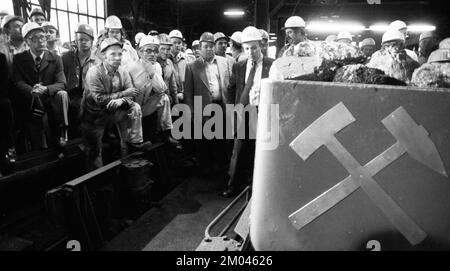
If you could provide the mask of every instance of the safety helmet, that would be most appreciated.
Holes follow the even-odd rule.
[[[159,38],[160,45],[172,45],[172,41],[171,41],[169,36],[165,33],[162,33],[158,35],[158,40]]]
[[[302,28],[306,27],[306,23],[305,22],[301,17],[297,16],[290,16],[286,21],[283,28],[281,29],[291,28],[295,28],[302,27]]]
[[[58,29],[53,23],[46,21],[42,23],[41,27],[45,29],[47,28],[51,28],[58,31]]]
[[[9,12],[6,10],[0,10],[0,16],[4,16],[9,15]]]
[[[431,53],[428,59],[428,63],[445,62],[450,62],[450,49],[437,49]]]
[[[374,39],[372,38],[367,38],[363,40],[361,44],[361,48],[365,47],[366,46],[375,46],[376,44]]]
[[[403,34],[403,33],[399,32],[401,31],[390,29],[392,30],[388,30],[383,34],[382,39],[382,43],[389,42],[387,41],[401,40],[401,41],[405,42],[405,38]]]
[[[259,29],[262,39],[264,39],[269,40],[269,36],[268,32],[263,29]]]
[[[29,33],[33,32],[34,31],[39,30],[45,32],[43,28],[36,23],[32,22],[27,22],[27,23],[23,25],[22,30],[22,37],[25,39]]]
[[[108,17],[107,17],[105,22],[105,26],[104,27],[108,29],[120,29],[124,28],[122,26],[121,20],[117,17],[118,16],[112,15]]]
[[[134,40],[135,38],[135,43],[138,44],[139,44],[141,39],[146,36],[143,32],[140,32],[136,34]]]
[[[180,31],[175,29],[176,30],[172,30],[169,34],[169,37],[172,38],[178,38],[182,40],[183,40],[183,36],[181,32]]]
[[[185,53],[191,55],[193,55],[193,51],[192,50],[188,48],[189,49],[186,49]]]
[[[239,44],[243,43],[242,42],[241,38],[242,34],[242,32],[241,31],[237,31],[235,32],[234,32],[230,38],[230,39]]]
[[[439,48],[442,49],[450,49],[450,38],[446,38],[439,43]]]
[[[352,41],[352,37],[351,33],[347,31],[343,31],[343,32],[338,33],[336,41],[338,41],[342,39],[346,39]]]
[[[157,30],[153,30],[149,31],[148,35],[157,36],[159,34]]]
[[[395,30],[399,30],[406,29],[407,27],[406,23],[400,20],[396,20],[396,21],[391,22],[388,28],[388,29]]]
[[[160,45],[160,41],[159,41],[158,37],[154,36],[146,35],[140,39],[139,46],[140,47],[151,44],[154,45]]]
[[[225,33],[219,32],[218,32],[214,34],[214,41],[216,42],[221,39],[223,39],[227,40],[227,37],[223,34]]]
[[[337,35],[331,34],[333,35],[328,35],[325,40],[327,42],[333,42],[337,40]]]
[[[1,23],[1,28],[5,28],[6,25],[11,22],[17,20],[21,21],[23,24],[23,18],[18,16],[12,15],[8,15],[4,17]]]
[[[192,43],[192,47],[199,46],[200,42],[199,40],[194,40]]]
[[[262,39],[260,31],[256,28],[252,26],[247,26],[242,32],[241,39],[242,43],[244,43],[254,41],[261,41]]]
[[[210,32],[205,32],[201,35],[200,40],[200,42],[206,42],[215,43],[214,35]]]
[[[31,12],[29,17],[31,18],[35,15],[41,15],[45,17],[46,17],[44,13],[41,8],[34,8]]]
[[[89,25],[87,24],[82,23],[78,24],[76,28],[75,33],[83,33],[89,36],[93,39],[94,39],[94,32],[93,28]]]
[[[114,38],[107,38],[101,43],[100,47],[100,51],[103,52],[108,48],[112,46],[120,46],[122,49],[123,45],[121,42]]]

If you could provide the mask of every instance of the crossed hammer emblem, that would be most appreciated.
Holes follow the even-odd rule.
[[[345,168],[350,175],[346,178],[289,216],[291,222],[298,231],[361,187],[373,202],[412,245],[418,244],[426,238],[426,234],[396,203],[376,182],[373,178],[376,174],[406,153],[415,160],[423,164],[437,172],[447,177],[447,173],[435,145],[428,136],[428,132],[421,125],[417,125],[404,108],[400,107],[384,119],[381,122],[398,141],[363,167],[336,138],[335,134],[353,122],[355,118],[342,102],[326,112],[309,126],[292,141],[290,146],[304,161],[320,147],[324,144]]]

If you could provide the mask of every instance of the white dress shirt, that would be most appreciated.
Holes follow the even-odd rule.
[[[256,62],[256,67],[255,74],[252,87],[250,90],[249,95],[249,101],[250,105],[258,106],[259,105],[259,101],[261,84],[262,73],[263,59],[263,55],[261,54],[259,58]],[[248,58],[246,69],[245,81],[246,83],[250,73],[250,71],[252,68],[253,63],[254,62],[249,59]]]

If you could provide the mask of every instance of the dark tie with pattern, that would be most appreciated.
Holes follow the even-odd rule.
[[[39,73],[40,70],[41,64],[41,57],[37,56],[35,59],[35,65],[36,69]]]
[[[243,91],[240,98],[240,103],[244,105],[245,106],[249,104],[249,93],[251,89],[252,88],[256,70],[256,62],[254,61],[252,61],[252,67],[251,69],[247,80]]]

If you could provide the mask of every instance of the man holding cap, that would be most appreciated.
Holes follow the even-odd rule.
[[[236,194],[248,180],[251,180],[255,149],[256,127],[255,113],[259,104],[259,100],[261,84],[261,79],[269,76],[270,68],[274,60],[263,56],[261,48],[261,43],[262,37],[260,31],[252,25],[243,29],[241,37],[243,49],[247,56],[247,60],[236,63],[233,67],[232,75],[227,93],[227,101],[235,105],[240,103],[245,107],[252,109],[249,114],[245,114],[239,119],[244,120],[240,124],[237,131],[245,131],[245,138],[235,138],[228,174],[229,178],[227,188],[221,195],[225,197],[230,197]]]
[[[62,146],[66,145],[68,139],[67,135],[68,119],[68,96],[66,90],[66,81],[63,70],[62,58],[47,50],[47,37],[42,27],[32,21],[23,26],[22,30],[22,34],[30,49],[22,53],[15,55],[13,60],[14,72],[15,91],[17,100],[21,101],[20,108],[20,112],[30,112],[30,107],[32,110],[32,114],[28,113],[24,117],[25,122],[31,138],[31,143],[33,150],[39,150],[47,147],[44,131],[44,126],[43,115],[47,112],[52,112],[54,122],[49,122],[53,132],[54,138],[59,139],[58,143]]]
[[[223,57],[215,55],[215,42],[214,35],[209,32],[204,32],[200,38],[200,57],[193,62],[189,63],[186,69],[185,92],[185,102],[190,108],[192,116],[197,119],[202,119],[203,125],[210,117],[195,114],[202,111],[206,106],[212,104],[216,104],[224,109],[226,102],[226,93],[229,82],[231,76],[228,61]],[[204,174],[206,175],[215,171],[223,170],[223,168],[227,163],[227,156],[225,134],[221,134],[221,139],[215,138],[209,139],[203,136],[198,145],[200,165]],[[202,109],[194,108],[194,100],[196,97],[200,98]]]
[[[122,43],[113,38],[106,38],[100,46],[100,51],[103,55],[103,62],[94,66],[87,72],[86,79],[86,87],[81,106],[81,128],[89,170],[101,167],[103,164],[101,152],[102,144],[102,140],[105,128],[108,123],[116,124],[120,133],[121,155],[123,156],[127,155],[129,147],[137,150],[149,147],[149,142],[143,142],[142,127],[141,119],[142,117],[141,107],[134,101],[136,96],[140,95],[140,91],[133,86],[129,73],[121,67],[122,53]]]
[[[46,21],[46,17],[44,13],[41,8],[34,8],[31,12],[29,17],[31,22],[35,22],[36,23],[40,26]]]
[[[94,32],[93,28],[90,25],[81,23],[77,25],[75,32],[75,37],[76,49],[65,52],[62,57],[64,68],[64,72],[67,82],[67,86],[68,94],[70,99],[69,118],[72,124],[69,128],[69,133],[75,137],[80,135],[78,119],[81,103],[81,101],[85,87],[87,71],[97,63],[97,59],[95,55],[95,51],[93,50]]]

